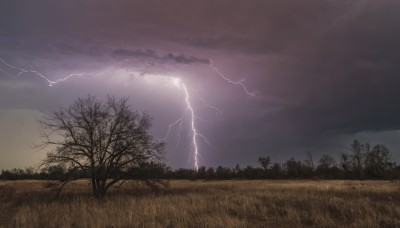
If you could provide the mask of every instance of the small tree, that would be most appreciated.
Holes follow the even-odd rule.
[[[385,178],[387,175],[388,170],[391,168],[392,164],[391,159],[391,155],[389,151],[386,146],[379,144],[375,146],[374,146],[372,150],[367,153],[366,156],[365,163],[366,173],[369,177],[376,178]]]
[[[280,164],[278,163],[274,163],[271,168],[271,170],[275,179],[278,179],[280,177],[282,170],[282,168]]]
[[[314,170],[314,164],[313,157],[310,151],[307,151],[306,156],[306,160],[304,162],[305,165],[313,170]]]
[[[284,164],[284,165],[286,168],[288,178],[296,178],[303,177],[305,169],[304,168],[304,164],[300,161],[296,160],[292,157],[291,159],[287,160]]]
[[[334,158],[329,155],[326,155],[326,154],[322,156],[319,161],[319,167],[322,168],[327,169],[332,167],[336,165],[336,162]]]
[[[271,157],[260,157],[259,156],[258,161],[261,165],[265,171],[266,171],[271,163],[270,158]]]
[[[315,173],[313,172],[315,171],[314,166],[314,162],[313,157],[310,151],[307,151],[306,156],[306,158],[303,163],[304,165],[304,177],[307,178],[313,177]]]
[[[362,179],[363,177],[363,165],[365,157],[365,151],[369,151],[369,144],[364,145],[359,142],[358,140],[354,140],[352,144],[351,145],[351,157],[353,162],[353,166],[358,175],[359,179]]]
[[[42,122],[44,142],[41,146],[55,146],[55,149],[47,154],[47,157],[42,164],[49,166],[53,164],[61,164],[70,170],[77,169],[90,176],[92,190],[96,198],[103,198],[111,186],[119,186],[126,180],[129,170],[136,167],[145,167],[152,162],[159,162],[164,148],[164,142],[154,142],[152,135],[148,132],[151,125],[151,119],[149,115],[145,113],[141,114],[130,109],[125,98],[118,100],[113,97],[108,97],[107,101],[99,101],[95,97],[89,96],[86,98],[79,98],[70,106],[54,112]],[[57,133],[62,136],[62,140],[55,140],[52,136]]]
[[[337,166],[336,167],[336,162],[334,158],[329,155],[324,155],[320,158],[319,163],[316,172],[319,175],[324,178],[337,178],[339,175],[339,170]]]
[[[343,177],[347,178],[352,177],[351,174],[351,168],[352,168],[351,164],[350,155],[349,155],[346,153],[342,153],[340,159],[340,167],[342,168],[343,172]]]

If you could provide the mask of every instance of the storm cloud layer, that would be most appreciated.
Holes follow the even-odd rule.
[[[42,80],[28,73],[17,79],[11,78],[6,74],[16,75],[18,71],[0,63],[0,109],[7,117],[1,117],[3,137],[0,137],[0,167],[26,166],[30,164],[22,155],[29,152],[28,147],[15,148],[15,142],[7,139],[23,134],[24,145],[38,139],[31,125],[13,125],[22,119],[33,122],[39,115],[69,104],[78,96],[84,96],[89,93],[100,96],[111,94],[131,97],[132,106],[140,110],[148,110],[154,117],[154,134],[162,138],[169,124],[179,118],[184,108],[181,91],[158,84],[146,84],[142,79],[144,75],[167,75],[181,78],[191,89],[195,106],[199,116],[198,125],[203,134],[207,135],[212,146],[201,143],[201,165],[218,165],[253,164],[259,156],[268,156],[277,161],[293,156],[302,159],[308,149],[316,156],[328,153],[334,156],[347,151],[349,142],[356,138],[373,143],[386,143],[396,159],[400,145],[395,139],[400,137],[399,85],[400,35],[400,2],[395,0],[365,0],[343,1],[319,0],[300,1],[248,0],[193,1],[179,0],[162,1],[126,0],[109,1],[81,0],[64,1],[42,0],[33,3],[21,0],[4,0],[0,8],[0,57],[9,63],[22,68],[38,70],[53,80],[72,73],[103,73],[97,77],[75,78],[51,88]],[[184,134],[182,147],[175,149],[173,138],[168,141],[167,161],[173,167],[191,167],[189,139]],[[241,87],[224,81],[210,66],[211,61],[225,75],[234,81],[244,80],[246,87],[257,94],[254,98],[246,95]],[[223,117],[217,118],[214,110],[206,106],[203,101],[221,109]],[[17,161],[14,157],[23,157]]]

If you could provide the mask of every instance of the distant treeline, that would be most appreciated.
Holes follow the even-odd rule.
[[[392,160],[391,155],[386,146],[380,144],[373,146],[366,144],[362,144],[356,140],[351,145],[351,152],[341,154],[339,162],[329,155],[324,155],[315,163],[312,154],[308,152],[305,160],[298,160],[291,158],[282,163],[275,163],[271,161],[270,157],[258,157],[259,167],[248,166],[244,167],[237,165],[233,168],[218,166],[220,167],[201,167],[197,170],[191,169],[180,169],[174,170],[162,164],[151,163],[143,167],[138,167],[132,168],[127,172],[126,179],[216,179],[400,179],[400,167]],[[68,168],[60,166],[52,166],[36,171],[32,168],[22,169],[2,170],[0,179],[12,180],[25,179],[35,179],[66,180],[85,178],[90,178],[90,173],[84,173],[78,169],[74,168]]]

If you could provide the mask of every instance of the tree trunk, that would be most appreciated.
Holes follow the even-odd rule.
[[[106,180],[102,180],[99,178],[92,177],[92,181],[91,179],[92,185],[92,190],[95,197],[95,198],[100,199],[101,199],[105,196],[107,191],[106,186]]]
[[[94,176],[95,175],[92,175],[91,182],[92,187],[92,191],[96,198],[97,198],[97,189],[96,180]]]

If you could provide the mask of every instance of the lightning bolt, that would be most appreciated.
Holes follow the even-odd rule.
[[[186,109],[182,117],[177,120],[174,122],[169,124],[167,133],[163,139],[165,142],[168,139],[172,128],[176,125],[178,125],[177,132],[175,137],[176,141],[176,144],[175,149],[177,149],[179,147],[180,143],[181,134],[183,122],[184,122],[187,113],[187,109]]]
[[[206,137],[197,129],[196,124],[196,119],[200,119],[196,115],[192,104],[191,103],[191,97],[188,89],[185,83],[183,83],[180,79],[175,77],[164,76],[170,78],[175,85],[176,86],[184,91],[184,100],[186,107],[184,112],[182,116],[176,121],[169,124],[167,133],[164,138],[164,141],[167,140],[171,132],[171,130],[174,126],[178,126],[177,131],[175,138],[177,143],[175,148],[178,148],[180,144],[181,133],[183,126],[184,121],[186,120],[187,116],[189,116],[192,141],[194,152],[193,154],[195,171],[198,171],[199,167],[199,145],[198,140],[201,138],[204,142],[210,146],[212,146],[207,137]],[[9,77],[16,79],[20,78],[23,74],[32,74],[46,81],[50,87],[56,84],[64,82],[74,77],[81,77],[85,76],[89,77],[104,74],[113,67],[110,67],[105,71],[97,73],[76,73],[70,74],[62,78],[56,80],[52,80],[47,77],[38,71],[30,69],[26,69],[15,66],[8,63],[1,57],[0,60],[7,67],[18,71],[17,75],[12,75],[5,70],[0,67],[0,72],[2,72]],[[244,79],[239,81],[234,81],[225,76],[217,67],[213,65],[211,58],[209,66],[225,81],[231,84],[235,85],[240,86],[247,95],[252,96],[256,96],[256,93],[249,91],[243,82],[244,82]],[[215,111],[217,117],[221,119],[222,113],[218,108],[207,103],[203,98],[199,98],[203,105]]]
[[[234,81],[225,76],[213,63],[212,59],[210,59],[209,62],[210,62],[209,66],[225,81],[231,84],[236,85],[242,87],[243,90],[247,95],[252,96],[256,96],[256,93],[254,92],[249,91],[244,83],[245,79],[240,80],[238,81]]]
[[[204,106],[215,111],[215,114],[218,119],[222,119],[222,112],[219,108],[208,103],[203,99],[205,98],[197,98],[203,103],[203,107]]]
[[[185,100],[186,108],[184,114],[181,118],[174,122],[169,125],[169,128],[166,137],[163,139],[165,139],[169,136],[171,129],[173,126],[178,125],[177,136],[177,148],[179,145],[180,141],[180,137],[182,126],[183,123],[186,118],[187,115],[190,115],[190,127],[192,135],[192,141],[194,149],[194,162],[195,170],[198,171],[199,167],[199,148],[198,139],[199,137],[203,139],[208,145],[212,145],[209,142],[208,138],[207,138],[201,133],[199,131],[196,127],[196,117],[194,109],[190,101],[190,96],[189,91],[186,85],[178,78],[176,78],[172,77],[173,82],[176,86],[184,91]]]
[[[76,73],[70,74],[64,77],[65,78],[58,79],[54,81],[50,80],[49,78],[45,76],[41,73],[36,70],[29,70],[11,65],[4,61],[4,59],[0,58],[0,60],[2,63],[10,68],[16,69],[19,72],[14,76],[6,72],[5,70],[1,69],[0,70],[1,71],[10,77],[16,79],[20,77],[24,74],[31,73],[36,76],[43,79],[47,82],[50,87],[58,83],[63,82],[73,77],[79,77],[86,76],[88,77],[93,76],[97,76],[105,73],[106,72],[98,73]]]
[[[192,138],[193,143],[194,147],[194,163],[196,171],[198,171],[199,166],[198,165],[198,149],[197,138],[199,135],[195,125],[195,114],[190,102],[189,94],[187,89],[186,85],[182,83],[183,84],[181,84],[185,93],[185,100],[187,107],[190,112],[191,116],[191,122]]]
[[[180,144],[180,139],[181,135],[182,125],[188,112],[190,112],[191,118],[191,123],[192,141],[194,148],[194,165],[197,172],[199,167],[198,163],[199,157],[198,159],[199,153],[199,146],[197,142],[197,138],[200,137],[202,138],[204,142],[210,146],[212,146],[207,137],[206,137],[201,133],[199,131],[196,127],[195,119],[198,118],[195,114],[194,110],[190,102],[188,89],[185,84],[181,82],[179,78],[172,78],[174,84],[183,89],[185,94],[186,109],[183,116],[179,119],[169,125],[168,131],[164,139],[168,138],[169,135],[173,126],[178,125],[177,133],[175,138],[176,138],[177,143],[175,148],[178,148]],[[245,80],[243,79],[239,81],[234,81],[225,76],[213,63],[212,59],[209,59],[209,67],[219,75],[222,79],[230,84],[236,85],[241,87],[246,94],[253,97],[256,96],[256,93],[249,90],[244,83]],[[207,103],[203,98],[199,98],[202,102],[204,106],[214,110],[218,118],[222,119],[222,112],[218,108]]]

